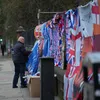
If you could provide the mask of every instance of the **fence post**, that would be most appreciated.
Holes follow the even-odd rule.
[[[54,58],[50,58],[46,57],[45,58],[41,58],[40,62],[41,60],[41,72],[40,77],[41,83],[41,87],[40,100],[54,100]]]
[[[100,100],[100,53],[88,53],[84,60],[83,61],[83,66],[84,80],[84,91],[83,92],[84,100]],[[92,72],[89,76],[89,73],[91,70],[92,68]],[[91,81],[90,78],[93,78]]]

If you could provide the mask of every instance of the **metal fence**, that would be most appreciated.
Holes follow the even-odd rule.
[[[25,46],[27,49],[31,49],[33,46],[36,40],[34,36],[34,29],[33,28],[29,30],[22,33],[22,37],[23,35],[25,39]]]

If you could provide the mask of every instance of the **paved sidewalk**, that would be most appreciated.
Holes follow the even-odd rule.
[[[14,71],[14,66],[12,61],[10,57],[6,56],[2,57],[0,52],[0,100],[40,100],[40,98],[33,98],[29,96],[29,92],[27,88],[23,88],[22,90],[22,88],[18,88],[14,89],[12,87],[12,82],[14,73],[13,69]],[[20,84],[17,85],[20,87]]]

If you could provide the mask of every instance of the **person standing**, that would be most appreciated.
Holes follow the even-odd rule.
[[[5,49],[5,45],[2,41],[1,46],[2,56],[4,56]]]
[[[21,83],[21,88],[23,88],[27,87],[26,83],[23,77],[25,76],[26,65],[25,67],[26,59],[24,58],[28,57],[28,55],[32,52],[30,51],[26,51],[25,46],[24,48],[24,44],[25,40],[24,37],[20,36],[18,39],[17,43],[16,43],[12,49],[12,59],[14,63],[15,68],[15,72],[13,80],[13,86],[11,87],[15,88],[19,88],[18,87],[17,85],[18,81],[20,75]]]

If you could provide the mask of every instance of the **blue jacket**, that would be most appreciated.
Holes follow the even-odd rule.
[[[30,52],[28,51],[26,51],[26,50],[23,43],[22,43],[18,41],[14,46],[12,49],[12,58],[15,63],[26,63],[26,57],[27,59]]]

